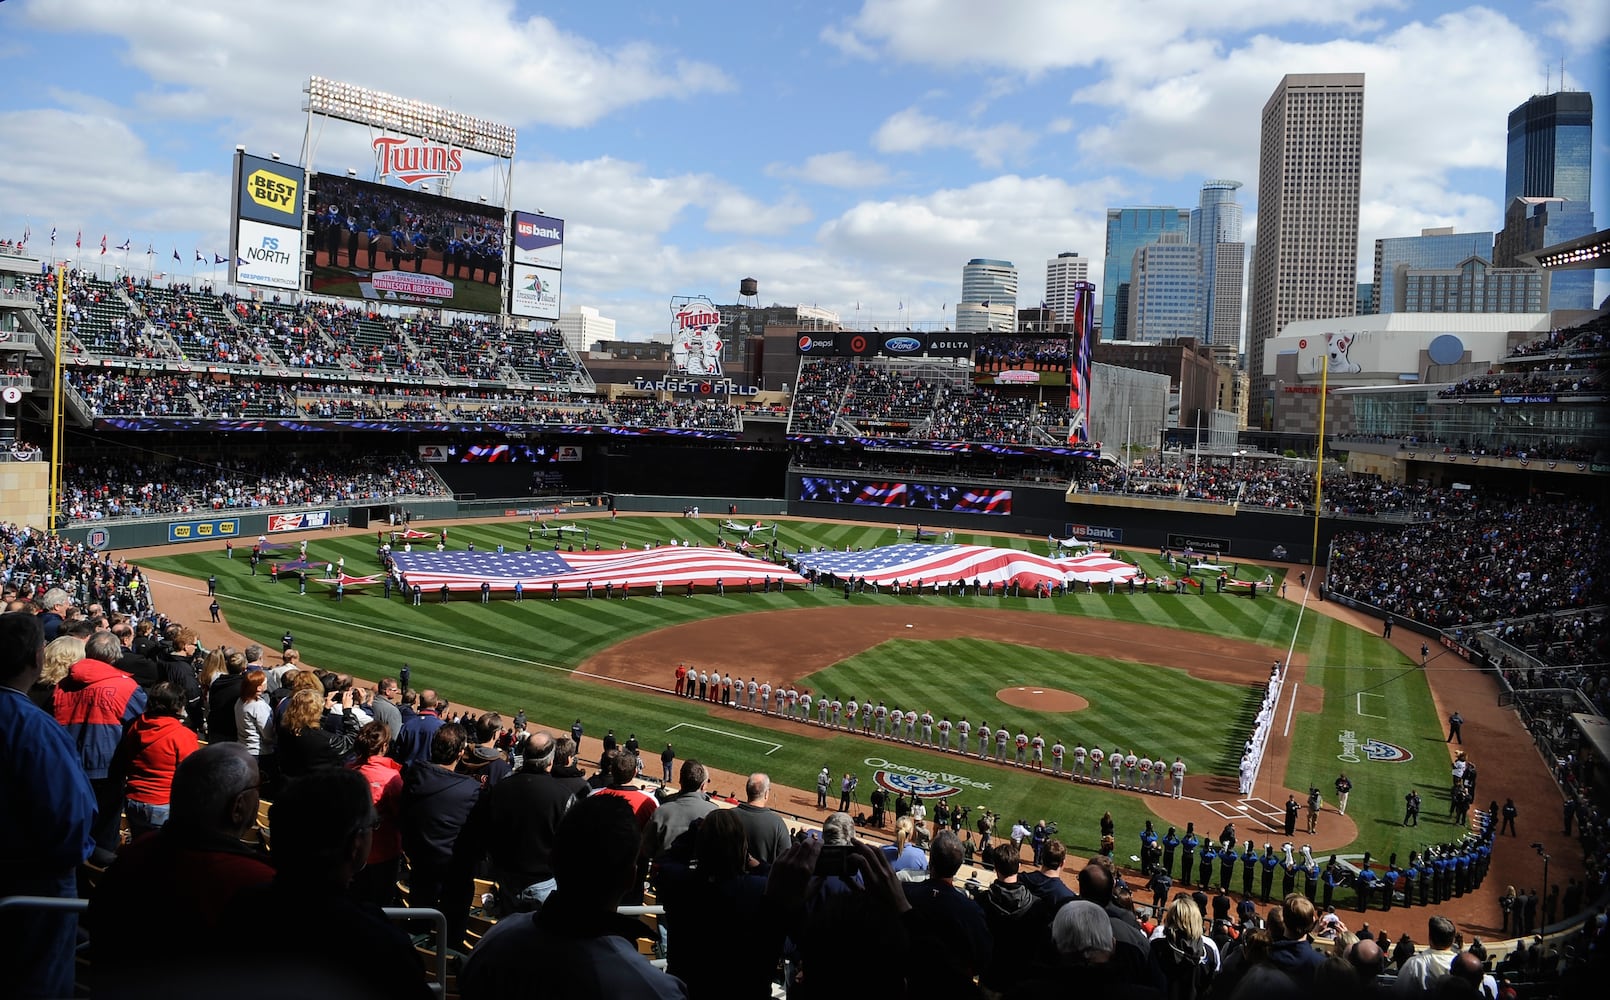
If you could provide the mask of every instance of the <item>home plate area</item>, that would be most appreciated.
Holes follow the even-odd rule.
[[[1243,798],[1237,803],[1232,803],[1226,800],[1216,800],[1204,801],[1203,805],[1220,818],[1231,821],[1249,818],[1261,819],[1265,824],[1275,828],[1282,828],[1284,823],[1284,808],[1261,798]]]

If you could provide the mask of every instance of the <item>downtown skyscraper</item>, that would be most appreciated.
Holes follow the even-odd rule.
[[[1265,363],[1264,344],[1291,321],[1353,315],[1356,307],[1358,238],[1365,79],[1363,74],[1287,74],[1264,105],[1261,122],[1257,241],[1254,255],[1247,366],[1251,378],[1252,420],[1262,425],[1272,412],[1273,378]]]
[[[1222,363],[1233,362],[1240,349],[1246,250],[1242,232],[1242,207],[1236,200],[1236,192],[1243,184],[1234,180],[1208,180],[1201,187],[1198,207],[1190,213],[1190,242],[1201,248],[1205,284],[1203,342],[1212,347],[1215,358]]]

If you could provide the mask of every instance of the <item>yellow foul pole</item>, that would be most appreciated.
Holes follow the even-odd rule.
[[[67,279],[65,262],[58,262],[56,273],[56,318],[53,369],[51,461],[50,470],[49,508],[47,522],[48,532],[55,533],[62,485],[63,370],[63,341],[65,290]]]
[[[1314,519],[1311,566],[1317,565],[1320,516],[1323,493],[1323,470],[1326,405],[1328,390],[1328,358],[1322,356],[1321,385],[1317,442],[1316,483],[1314,499]]]

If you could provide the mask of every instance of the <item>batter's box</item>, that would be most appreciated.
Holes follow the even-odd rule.
[[[1233,821],[1245,818],[1245,811],[1227,801],[1221,800],[1212,800],[1201,803],[1217,816],[1222,819]]]

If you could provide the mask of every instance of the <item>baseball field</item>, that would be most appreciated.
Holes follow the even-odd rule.
[[[802,589],[765,593],[743,591],[606,600],[529,594],[520,602],[461,593],[444,605],[431,595],[419,608],[376,587],[348,589],[342,601],[315,583],[301,596],[293,579],[270,583],[266,564],[253,576],[244,540],[231,561],[219,547],[139,559],[144,566],[190,578],[199,594],[212,574],[229,628],[275,649],[287,629],[307,662],[373,679],[410,667],[413,687],[432,687],[454,704],[525,713],[537,724],[563,731],[580,718],[589,737],[636,734],[651,759],[670,741],[679,758],[697,757],[727,772],[767,771],[782,786],[814,790],[818,771],[859,777],[858,804],[863,810],[877,773],[955,789],[948,802],[998,812],[1002,821],[1050,819],[1074,854],[1096,851],[1102,812],[1115,817],[1120,862],[1136,853],[1145,821],[1215,834],[1233,820],[1240,840],[1283,843],[1283,804],[1317,785],[1327,804],[1313,836],[1300,818],[1294,842],[1322,853],[1389,855],[1458,836],[1448,817],[1449,751],[1423,668],[1375,634],[1321,613],[1290,568],[1239,565],[1240,579],[1275,578],[1274,593],[1135,594],[1101,587],[1054,598],[864,594]],[[1187,764],[1184,799],[1056,778],[1047,773],[978,759],[975,739],[966,756],[868,736],[803,722],[673,696],[673,674],[679,663],[834,696],[1043,735],[1047,743],[1084,744]],[[634,516],[577,519],[604,549],[678,540],[714,545],[720,522],[714,518]],[[1272,663],[1290,658],[1292,667],[1262,774],[1251,796],[1239,795],[1235,771]],[[782,520],[775,536],[781,546],[873,547],[895,543],[895,530],[881,526]],[[376,571],[376,534],[307,533],[309,559],[320,565],[341,559],[355,576]],[[452,547],[524,549],[531,525],[513,520],[449,525]],[[954,540],[1047,552],[1045,539],[958,533]],[[1403,796],[1415,787],[1426,800],[1419,829],[1401,826]],[[1333,782],[1345,770],[1355,785],[1346,816],[1335,813]],[[1152,574],[1169,572],[1158,553],[1127,552]],[[298,536],[276,537],[292,559]],[[814,806],[811,801],[772,803],[785,810]],[[533,545],[551,548],[555,537],[538,534]]]

